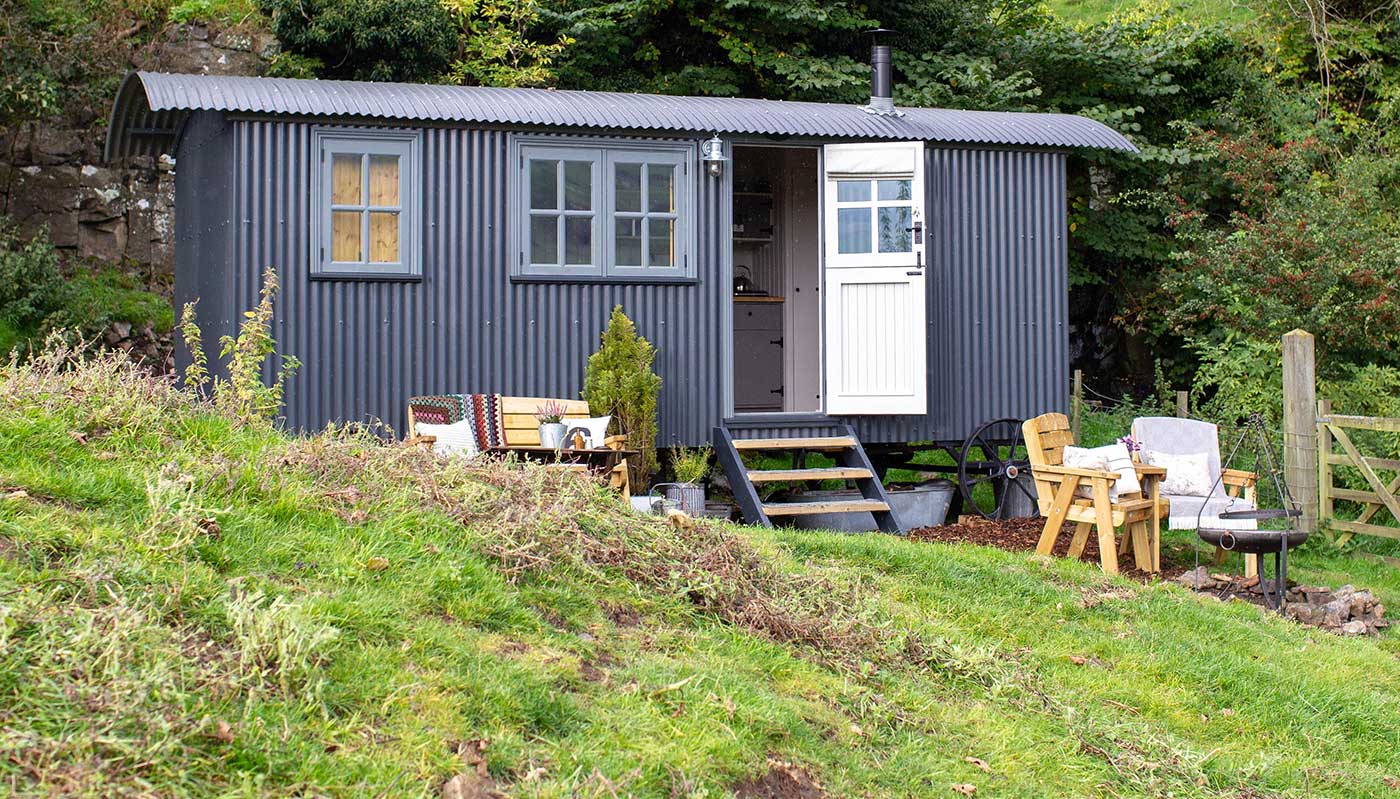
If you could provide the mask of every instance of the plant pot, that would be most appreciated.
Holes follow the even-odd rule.
[[[564,423],[542,423],[539,427],[540,446],[547,448],[558,449],[562,447],[567,428]]]
[[[664,485],[663,494],[666,499],[677,504],[682,511],[693,518],[697,518],[703,515],[706,503],[705,488],[701,483],[676,483]]]

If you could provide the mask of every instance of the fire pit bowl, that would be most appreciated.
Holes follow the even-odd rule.
[[[1198,533],[1201,540],[1208,544],[1220,547],[1225,550],[1250,554],[1280,553],[1285,534],[1288,549],[1293,549],[1301,545],[1307,539],[1309,534],[1303,531],[1261,530],[1226,530],[1214,528],[1199,528]]]

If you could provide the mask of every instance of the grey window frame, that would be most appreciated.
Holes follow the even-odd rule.
[[[312,130],[313,167],[312,172],[311,210],[312,277],[363,279],[385,278],[416,279],[422,275],[422,184],[421,135],[415,130],[317,127]],[[363,191],[369,191],[367,174],[369,155],[391,155],[399,157],[399,205],[382,207],[365,204],[340,208],[333,203],[331,170],[334,155],[360,155],[364,161]],[[361,226],[364,239],[361,255],[364,260],[353,262],[332,261],[332,213],[336,210],[357,210],[367,215]],[[372,211],[396,211],[399,217],[399,262],[369,262],[369,233],[368,214]]]
[[[512,211],[510,241],[515,275],[523,278],[568,280],[576,279],[606,282],[672,282],[691,279],[695,276],[697,224],[695,218],[698,188],[697,149],[694,143],[669,140],[625,140],[516,135],[512,139],[509,183]],[[530,221],[535,214],[530,207],[530,162],[531,158],[591,162],[593,179],[593,265],[564,265],[563,239],[556,264],[532,264],[530,256]],[[617,265],[616,222],[617,218],[674,219],[675,264],[669,267]],[[644,169],[640,212],[617,211],[615,169],[617,163],[664,163],[676,166],[675,212],[652,212],[647,210],[647,188]],[[648,242],[642,238],[643,262],[649,257]],[[562,198],[562,180],[557,190]]]

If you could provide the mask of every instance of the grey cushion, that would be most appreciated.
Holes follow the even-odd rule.
[[[1209,477],[1213,481],[1219,480],[1221,467],[1218,433],[1216,425],[1203,421],[1173,417],[1139,417],[1133,421],[1132,436],[1140,448],[1177,455],[1207,453]]]

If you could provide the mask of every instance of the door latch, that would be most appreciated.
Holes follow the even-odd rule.
[[[769,344],[774,345],[781,347],[784,346],[784,340],[783,336],[769,341]]]

